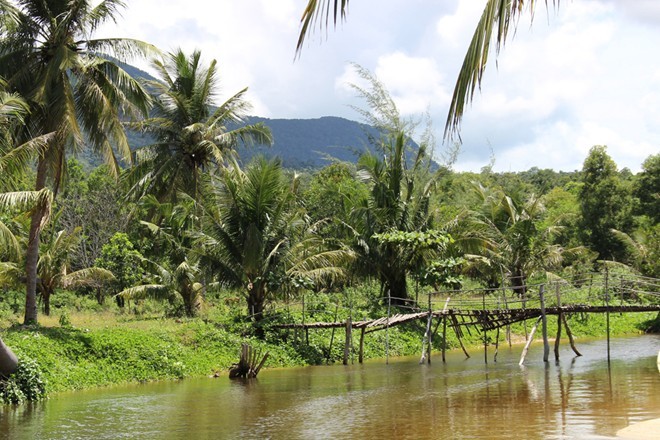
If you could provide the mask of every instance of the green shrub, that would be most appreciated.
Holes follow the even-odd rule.
[[[42,377],[41,371],[38,365],[34,360],[28,358],[24,358],[19,361],[18,370],[8,378],[0,380],[0,401],[4,404],[20,404],[26,402],[40,401],[46,398],[46,384]]]

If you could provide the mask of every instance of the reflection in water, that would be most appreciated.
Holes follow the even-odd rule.
[[[575,358],[569,348],[561,351],[561,361],[542,363],[539,345],[532,347],[526,366],[517,365],[521,347],[500,347],[497,363],[484,364],[481,356],[464,359],[462,353],[448,353],[446,364],[437,356],[430,365],[418,365],[416,357],[348,366],[314,367],[262,371],[258,381],[230,381],[224,378],[192,380],[60,395],[38,405],[0,410],[0,438],[19,439],[215,438],[280,439],[341,438],[451,438],[528,439],[611,438],[615,432],[631,423],[660,416],[660,378],[656,366],[656,354],[660,347],[660,336],[612,339],[611,352],[612,361],[608,369],[605,341],[597,341],[580,344],[584,357]]]

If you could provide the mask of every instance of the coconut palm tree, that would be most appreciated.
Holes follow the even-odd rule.
[[[202,267],[211,274],[216,275],[219,282],[226,285],[240,288],[247,301],[248,312],[257,322],[263,318],[264,305],[272,294],[292,283],[306,281],[314,283],[326,282],[344,276],[344,264],[353,257],[351,252],[320,237],[318,231],[295,202],[295,192],[298,182],[285,180],[279,160],[257,158],[249,164],[246,170],[242,170],[236,163],[223,174],[220,187],[216,194],[209,194],[203,201],[203,228],[194,245],[200,254]]]
[[[183,301],[185,314],[191,317],[196,315],[202,304],[204,289],[202,281],[202,273],[199,268],[199,254],[192,250],[192,236],[193,226],[198,224],[195,213],[195,202],[189,195],[179,193],[180,202],[176,204],[158,201],[154,195],[146,195],[139,202],[143,209],[152,213],[152,221],[143,221],[139,222],[148,230],[150,242],[153,247],[151,259],[135,255],[135,259],[140,259],[146,271],[151,277],[150,282],[136,286],[127,286],[115,296],[121,299],[140,299],[148,296],[173,301],[178,295]]]
[[[475,90],[481,83],[487,62],[493,36],[495,36],[497,53],[503,46],[511,29],[515,29],[518,17],[528,9],[533,18],[536,7],[541,1],[529,0],[485,0],[485,6],[470,43],[457,79],[445,127],[445,138],[457,135],[466,104],[472,100]],[[301,19],[301,28],[296,48],[296,53],[300,54],[306,38],[312,31],[315,24],[321,28],[328,27],[331,21],[336,25],[337,21],[345,20],[350,0],[308,0]],[[558,6],[560,0],[552,0],[553,5]],[[550,1],[545,0],[546,7]]]
[[[614,229],[610,230],[614,237],[623,243],[627,251],[629,264],[646,276],[657,278],[660,274],[660,262],[658,257],[660,253],[660,245],[658,239],[660,236],[660,224],[651,225],[643,225],[635,231],[630,234]]]
[[[500,189],[487,188],[478,183],[474,184],[475,191],[481,201],[481,206],[467,219],[465,239],[474,248],[475,241],[479,241],[481,249],[477,252],[486,259],[472,258],[472,267],[492,288],[505,282],[503,277],[509,278],[513,291],[522,296],[526,293],[528,277],[533,273],[542,270],[550,271],[559,267],[565,250],[551,241],[559,233],[561,227],[553,224],[545,228],[539,228],[544,210],[543,198],[532,195],[526,200],[517,200]],[[461,232],[456,232],[457,242],[461,243]]]
[[[57,288],[65,288],[89,286],[94,287],[99,287],[106,283],[114,280],[114,275],[108,270],[98,267],[92,267],[70,272],[70,254],[79,244],[81,237],[81,229],[77,228],[69,232],[62,230],[52,234],[48,239],[43,241],[37,268],[38,277],[38,289],[40,293],[43,306],[43,314],[50,316],[50,299]]]
[[[105,22],[115,19],[124,4],[121,0],[103,0],[94,5],[90,0],[0,0],[0,75],[6,79],[10,91],[19,93],[28,101],[30,111],[20,140],[53,133],[38,161],[35,188],[38,192],[50,182],[56,195],[65,170],[66,154],[69,150],[77,151],[88,145],[102,156],[116,174],[119,168],[116,152],[130,161],[130,151],[121,120],[138,114],[147,115],[150,98],[144,89],[112,60],[102,54],[123,58],[135,55],[145,56],[157,52],[154,47],[136,40],[107,38],[92,40],[91,35]],[[25,323],[37,323],[36,291],[39,244],[39,229],[44,212],[36,210],[32,217],[26,259],[27,273]]]
[[[352,86],[369,106],[365,109],[356,108],[368,124],[378,129],[380,137],[371,139],[374,150],[365,152],[358,160],[357,177],[369,187],[367,196],[349,200],[349,218],[344,225],[348,231],[346,235],[351,237],[352,249],[358,254],[356,268],[359,275],[371,276],[376,274],[381,282],[382,295],[388,293],[395,302],[403,304],[408,300],[407,287],[407,275],[420,260],[410,257],[408,249],[391,240],[378,239],[377,235],[391,233],[409,233],[425,231],[431,227],[430,197],[436,178],[430,170],[430,158],[428,152],[433,146],[430,125],[426,127],[414,157],[411,136],[418,121],[401,117],[396,105],[384,85],[373,75],[362,67],[355,65],[358,75],[367,82],[367,87]]]
[[[0,183],[0,192],[16,190],[18,178],[28,166],[31,161],[42,151],[51,135],[39,136],[32,139],[28,139],[25,143],[18,145],[15,138],[16,133],[25,122],[25,117],[30,113],[27,103],[19,94],[7,92],[7,83],[0,77],[0,174],[4,177]]]
[[[363,275],[377,274],[381,282],[382,294],[388,293],[395,303],[404,304],[408,298],[407,287],[407,275],[412,269],[413,260],[407,255],[407,249],[393,241],[378,239],[379,234],[399,232],[405,233],[424,231],[431,227],[431,217],[429,209],[430,198],[434,180],[432,176],[423,176],[421,171],[425,166],[426,160],[423,145],[410,169],[406,163],[406,151],[409,140],[405,133],[400,132],[381,142],[382,155],[369,152],[362,155],[358,161],[358,177],[369,185],[370,192],[367,198],[353,202],[350,218],[347,225],[353,233],[353,247],[359,256],[357,265]]]
[[[125,299],[139,299],[150,297],[172,301],[178,296],[183,300],[185,316],[194,317],[202,305],[204,286],[200,281],[200,271],[198,265],[186,258],[172,269],[152,261],[145,260],[144,262],[152,274],[154,282],[127,288],[117,294],[118,297]]]
[[[49,219],[53,200],[53,194],[47,187],[39,191],[25,191],[0,193],[0,213],[9,212],[31,212],[38,210],[45,212],[41,223],[38,227],[43,228]],[[0,220],[0,242],[3,251],[0,255],[10,261],[17,262],[20,258],[23,246],[8,226]]]
[[[194,198],[198,197],[201,173],[223,164],[228,155],[239,144],[249,145],[254,143],[272,144],[271,131],[262,123],[244,125],[246,113],[251,107],[244,98],[247,88],[240,91],[214,109],[218,78],[217,65],[214,59],[208,67],[202,64],[200,51],[195,51],[188,57],[181,49],[167,55],[165,60],[154,60],[152,64],[161,80],[147,82],[147,86],[153,95],[154,107],[150,118],[134,123],[132,127],[152,136],[155,142],[136,151],[136,165],[128,175],[132,193],[138,196],[152,194],[162,201],[176,201],[177,192],[183,192]]]

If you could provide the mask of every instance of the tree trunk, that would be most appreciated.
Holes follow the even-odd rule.
[[[525,296],[527,288],[526,283],[526,276],[522,268],[515,268],[512,274],[511,280],[512,290],[521,298]]]
[[[185,312],[187,317],[195,317],[201,305],[200,300],[199,302],[199,297],[196,293],[192,292],[186,292],[183,296]]]
[[[264,300],[265,295],[261,294],[258,288],[255,288],[251,290],[250,289],[247,300],[248,304],[248,315],[253,318],[257,322],[263,320]]]
[[[399,306],[410,305],[408,300],[406,272],[404,271],[394,269],[390,269],[388,273],[384,276],[385,282],[385,291],[390,291],[389,295],[391,299],[391,304]]]
[[[0,376],[6,377],[10,375],[15,372],[18,366],[18,360],[16,356],[10,348],[6,346],[0,337]]]
[[[24,320],[24,325],[37,324],[37,300],[36,296],[37,278],[37,266],[39,255],[40,229],[40,225],[45,213],[42,206],[36,206],[31,217],[31,221],[28,244],[26,252],[26,302]],[[45,187],[46,173],[46,165],[44,160],[40,159],[38,165],[35,191],[39,191]]]
[[[48,289],[43,289],[41,292],[43,303],[43,312],[45,316],[50,316],[50,303],[51,291]]]
[[[258,338],[263,339],[265,335],[261,323],[263,316],[264,305],[266,293],[263,287],[264,286],[256,285],[248,291],[248,296],[247,300],[248,306],[248,314],[254,321],[255,334]]]

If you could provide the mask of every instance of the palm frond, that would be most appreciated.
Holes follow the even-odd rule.
[[[488,0],[478,23],[467,51],[456,82],[445,126],[444,138],[449,139],[459,134],[460,124],[466,106],[472,99],[477,87],[480,87],[488,60],[492,38],[496,39],[496,49],[498,53],[505,43],[511,29],[516,27],[515,20],[520,16],[527,6],[533,18],[537,0]],[[559,5],[559,0],[552,0],[555,6]],[[545,0],[546,8],[549,0]]]
[[[30,211],[37,208],[43,210],[46,214],[42,223],[42,227],[48,221],[53,200],[53,193],[47,187],[39,191],[22,191],[16,192],[0,193],[0,209],[7,210]]]
[[[19,242],[17,238],[7,226],[0,220],[0,247],[2,250],[0,253],[0,257],[4,256],[10,260],[17,260],[21,252],[21,247]]]
[[[18,170],[25,169],[32,160],[42,154],[48,146],[49,142],[53,139],[54,133],[50,133],[45,135],[34,138],[22,144],[12,148],[7,152],[0,156],[0,172],[6,175],[10,175]]]
[[[101,287],[112,281],[117,280],[111,271],[97,267],[91,267],[66,274],[62,279],[62,287],[67,288],[74,287],[72,288],[81,287]]]
[[[132,287],[124,290],[115,295],[127,299],[141,299],[149,297],[159,298],[159,299],[171,297],[172,293],[170,289],[167,285],[159,284],[149,284]]]
[[[327,28],[332,16],[335,27],[339,19],[345,19],[348,6],[350,0],[309,0],[303,12],[301,19],[301,29],[296,47],[296,53],[300,54],[302,47],[307,36],[311,32],[313,25],[318,24],[321,29]],[[331,5],[334,5],[331,10]]]

